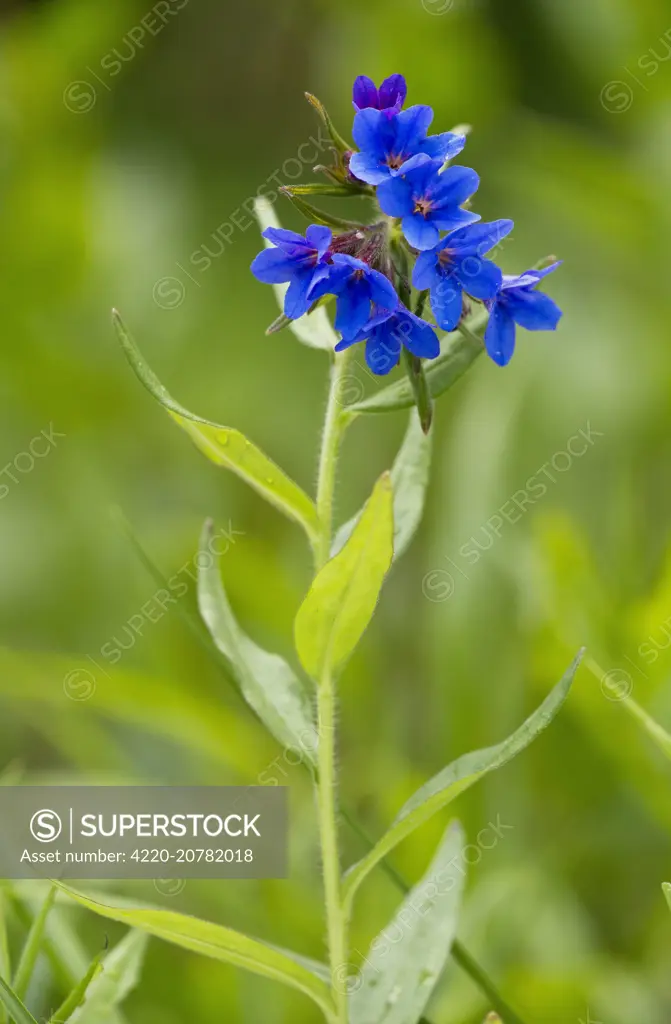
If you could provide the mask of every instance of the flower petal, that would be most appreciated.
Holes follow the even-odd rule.
[[[463,304],[462,285],[451,275],[443,274],[436,286],[430,289],[431,307],[438,326],[448,332],[456,329],[462,316]]]
[[[429,136],[421,146],[420,151],[428,155],[433,158],[440,158],[442,162],[448,159],[452,159],[463,151],[467,142],[466,135],[447,132],[432,136]]]
[[[311,304],[324,296],[329,294],[338,295],[346,286],[350,276],[349,268],[337,267],[333,265],[321,264],[326,273],[322,275],[313,274],[312,282],[310,286],[308,297]]]
[[[493,361],[500,366],[504,366],[509,363],[514,351],[516,331],[514,321],[501,303],[497,302],[492,309],[484,338],[486,350]]]
[[[450,234],[448,244],[450,251],[461,256],[483,256],[493,248],[510,233],[514,226],[514,221],[505,219],[501,219],[496,221],[487,223],[481,223],[463,228]]]
[[[276,245],[281,246],[298,246],[307,249],[308,246],[304,237],[297,233],[287,229],[270,227],[263,232],[263,237],[267,239]]]
[[[469,295],[481,300],[493,299],[501,289],[502,279],[502,272],[492,261],[476,256],[467,256],[462,259],[461,254],[453,261],[453,271],[454,275]]]
[[[393,285],[385,275],[378,271],[369,268],[366,278],[369,290],[370,297],[375,305],[384,308],[393,308],[397,305],[399,300]]]
[[[395,118],[390,119],[382,111],[372,108],[368,108],[360,111],[354,116],[353,137],[358,148],[363,152],[380,160],[384,160],[387,154],[391,151],[396,136]]]
[[[353,92],[353,104],[357,110],[368,108],[379,108],[378,95],[378,90],[374,82],[367,76],[362,75],[357,77],[354,83]]]
[[[354,176],[361,181],[374,185],[378,185],[387,180],[390,176],[390,170],[384,162],[383,158],[367,153],[355,153],[350,157],[349,170]]]
[[[407,240],[411,245],[420,250],[427,250],[433,248],[438,242],[440,238],[439,230],[433,222],[426,220],[422,214],[411,214],[403,216],[402,222],[402,230]]]
[[[320,258],[324,256],[332,242],[332,230],[326,226],[313,224],[308,227],[306,233],[306,239],[310,248],[316,250]]]
[[[403,345],[414,355],[420,358],[436,358],[440,352],[440,344],[433,328],[426,322],[408,311],[396,316],[397,324],[395,331],[402,339]]]
[[[441,276],[440,267],[438,261],[438,252],[442,246],[439,242],[439,246],[420,252],[415,263],[412,274],[412,283],[415,288],[420,291],[430,288],[434,285],[439,283]]]
[[[375,330],[370,336],[366,344],[365,354],[366,362],[372,372],[378,375],[386,375],[398,363],[401,351],[401,342],[392,331],[385,330],[386,324]]]
[[[413,189],[410,182],[402,178],[388,177],[377,186],[377,200],[384,213],[392,217],[403,217],[410,214],[414,208],[413,197]]]
[[[433,120],[434,114],[432,108],[426,105],[415,105],[400,113],[394,118],[392,123],[395,131],[395,135],[393,152],[410,156],[414,155],[418,148],[425,140],[429,128]]]
[[[468,210],[461,209],[460,207],[447,207],[443,209],[437,210],[433,219],[436,226],[445,231],[452,231],[463,226],[480,221],[480,215]]]
[[[312,271],[305,272],[293,277],[285,297],[284,314],[290,319],[297,319],[304,315],[308,310],[311,303],[309,296],[310,288],[312,284],[313,276]]]
[[[364,281],[354,281],[350,280],[349,286],[342,290],[338,300],[335,328],[345,338],[355,337],[369,320],[371,306],[369,290]]]
[[[333,255],[333,263],[348,268],[350,272],[357,269],[367,271],[369,268],[368,264],[348,254],[342,253],[337,253]]]
[[[531,331],[540,330],[555,330],[562,315],[562,311],[550,297],[541,292],[524,290],[507,293],[506,299],[506,307],[513,318],[519,325]]]
[[[460,206],[476,192],[479,186],[480,180],[478,175],[473,169],[458,165],[448,167],[443,173],[436,176],[431,186],[431,198],[435,208],[441,208],[447,206]]]
[[[407,86],[404,76],[400,74],[394,74],[383,81],[379,90],[379,105],[380,109],[396,107],[400,110],[404,103],[407,95]]]
[[[258,280],[264,283],[273,284],[286,283],[295,275],[297,268],[297,261],[295,257],[290,257],[282,249],[275,248],[262,251],[254,260],[251,265],[251,271]]]

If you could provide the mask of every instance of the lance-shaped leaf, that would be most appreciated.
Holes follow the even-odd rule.
[[[456,933],[459,909],[465,874],[463,862],[463,832],[456,821],[447,831],[426,874],[407,896],[389,926],[373,941],[357,984],[350,998],[351,1024],[417,1024],[445,968]]]
[[[312,763],[316,763],[317,745],[317,734],[310,700],[301,682],[293,670],[281,657],[260,648],[241,630],[231,610],[221,577],[218,563],[212,554],[213,524],[209,520],[205,525],[201,536],[198,581],[198,597],[200,612],[218,649],[227,660],[244,697],[263,723],[282,746],[299,752]]]
[[[73,1015],[86,999],[88,989],[92,984],[96,976],[102,969],[102,962],[105,950],[101,950],[94,958],[83,977],[77,983],[65,1000],[51,1018],[48,1024],[63,1024],[71,1019]]]
[[[296,617],[295,626],[296,648],[305,670],[317,681],[336,671],[352,653],[372,618],[384,579],[393,559],[393,499],[390,475],[386,472],[378,482],[351,536],[340,552],[319,572]]]
[[[7,897],[4,891],[0,888],[0,978],[9,981],[11,977],[11,965],[6,918]],[[8,1018],[5,1004],[0,1002],[0,1024],[6,1024]]]
[[[333,352],[339,338],[331,325],[325,308],[320,306],[313,311],[296,320],[291,321],[290,327],[295,336],[303,343],[310,347]],[[278,228],[281,226],[273,206],[267,199],[257,198],[254,204],[255,213],[262,231],[270,227]],[[285,295],[288,289],[288,284],[278,284],[273,287],[279,306],[283,311]],[[273,244],[265,239],[266,248]]]
[[[335,127],[325,107],[318,98],[306,91],[305,96],[308,101],[318,113],[332,141],[337,152],[342,155],[351,150],[351,145],[345,140],[344,140]]]
[[[483,342],[474,332],[480,329],[487,318],[479,317],[472,322],[468,328],[461,328],[449,335],[440,356],[424,364],[425,377],[431,397],[435,399],[456,383],[484,350]],[[399,409],[408,408],[416,404],[412,385],[408,379],[403,378],[367,397],[348,406],[346,410],[349,414],[394,412]]]
[[[0,1002],[9,1014],[11,1019],[17,1024],[37,1024],[37,1022],[24,1005],[22,1001],[5,981],[0,977]]]
[[[122,905],[120,901],[113,904],[103,903],[58,883],[60,888],[76,902],[102,917],[116,921],[198,954],[247,970],[254,974],[276,981],[300,991],[314,1001],[324,1012],[328,1020],[333,1020],[333,1006],[328,985],[291,956],[262,942],[220,925],[171,911],[154,908],[139,909]]]
[[[290,187],[280,187],[280,192],[292,201],[295,207],[312,223],[320,224],[331,228],[337,232],[353,231],[363,227],[362,223],[338,217],[322,210],[306,200],[301,193],[297,193]]]
[[[403,443],[391,471],[391,478],[393,495],[394,539],[394,561],[398,560],[409,546],[422,519],[430,472],[432,445],[432,434],[425,435],[416,412],[413,408]],[[351,535],[361,516],[360,512],[339,529],[333,542],[332,555],[337,554]]]
[[[663,883],[662,888],[670,909],[671,909],[671,883]]]
[[[114,325],[128,361],[140,381],[152,395],[167,411],[173,420],[185,431],[200,450],[214,463],[230,470],[240,477],[269,502],[303,527],[311,540],[315,537],[318,527],[316,508],[310,497],[271,460],[238,431],[201,418],[190,412],[174,400],[147,364],[128,332],[119,314],[113,311]]]
[[[520,728],[504,741],[496,746],[470,753],[449,765],[423,786],[406,802],[389,830],[368,854],[351,869],[344,880],[343,900],[350,907],[357,890],[370,871],[400,843],[419,827],[487,774],[505,765],[532,743],[554,718],[566,699],[582,656],[581,651],[561,680],[541,705],[523,724]]]
[[[115,1008],[119,1007],[139,982],[149,936],[140,931],[132,930],[104,957],[101,970],[97,972],[85,991],[82,1004],[69,1018],[61,1012],[56,1014],[54,1023],[69,1020],[71,1024],[108,1024],[116,1019]]]

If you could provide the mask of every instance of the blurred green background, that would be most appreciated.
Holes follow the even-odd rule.
[[[208,514],[237,533],[221,568],[238,617],[259,642],[290,657],[292,620],[311,577],[301,533],[236,480],[208,463],[137,384],[113,337],[108,310],[117,305],[160,378],[188,409],[244,431],[306,487],[313,485],[328,361],[286,333],[269,339],[263,329],[277,315],[273,297],[247,270],[260,241],[247,216],[231,231],[231,217],[317,130],[303,90],[320,95],[345,133],[351,124],[350,88],[356,74],[406,73],[412,101],[434,105],[437,131],[472,123],[466,161],[482,175],[477,207],[485,219],[512,216],[517,227],[500,254],[506,272],[520,272],[551,251],[566,261],[547,288],[566,310],[557,335],[520,335],[516,357],[504,372],[483,359],[438,406],[434,473],[423,530],[386,585],[378,615],[342,682],[342,793],[377,834],[418,784],[460,753],[501,740],[538,703],[583,643],[612,681],[671,726],[670,417],[671,10],[663,0],[480,0],[341,0],[337,3],[175,0],[163,26],[139,0],[48,0],[9,5],[2,18],[0,145],[3,349],[0,476],[0,767],[16,763],[27,781],[81,778],[176,783],[254,783],[269,769],[292,789],[292,873],[289,882],[195,883],[172,899],[136,884],[126,890],[320,957],[323,949],[318,854],[311,795],[301,771],[284,763],[184,622],[180,611],[196,609],[192,592],[132,642],[124,627],[157,590],[112,516],[121,507],[167,577],[192,564],[201,523]],[[671,1016],[671,921],[659,885],[671,876],[669,769],[597,674],[582,668],[567,708],[530,752],[463,798],[456,808],[471,837],[498,817],[511,828],[472,868],[460,934],[530,1024],[667,1024]],[[126,1004],[127,1020],[144,1024],[226,1021],[313,1024],[319,1013],[297,995],[152,941],[143,983]],[[391,461],[405,427],[404,413],[355,423],[340,468],[339,516],[350,516]],[[451,967],[430,1009],[434,1024],[479,1024],[488,1007],[470,981]],[[399,897],[382,874],[367,884],[356,918],[354,944],[360,952],[389,917]],[[396,863],[413,879],[423,870],[446,821],[440,819],[399,849]],[[546,485],[514,523],[499,512],[533,477]],[[92,951],[107,928],[80,911],[63,911]],[[582,457],[557,456],[588,423],[594,440]],[[50,429],[55,442],[46,457],[29,460],[32,440]],[[52,993],[46,973],[30,998],[47,1014]],[[129,648],[115,667],[100,652],[115,638]],[[285,224],[302,225],[281,199],[275,208]],[[344,831],[347,859],[361,850]],[[361,392],[377,385],[360,369]]]

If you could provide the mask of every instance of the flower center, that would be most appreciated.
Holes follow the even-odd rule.
[[[421,215],[426,218],[431,210],[432,208],[432,203],[427,197],[423,197],[415,199],[413,213]]]
[[[395,170],[399,169],[405,161],[405,157],[401,154],[388,154],[386,162],[388,167]]]

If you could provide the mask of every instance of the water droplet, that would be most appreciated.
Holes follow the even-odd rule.
[[[396,986],[390,993],[386,1000],[386,1008],[392,1007],[398,1000],[402,992],[401,986]]]
[[[227,445],[230,440],[230,434],[226,431],[221,431],[218,436],[219,443],[223,446]]]

